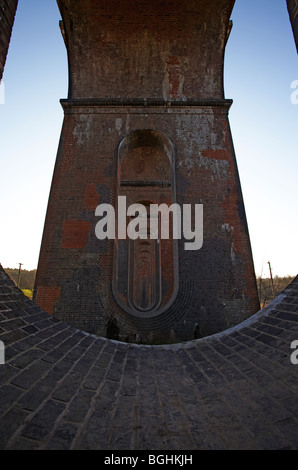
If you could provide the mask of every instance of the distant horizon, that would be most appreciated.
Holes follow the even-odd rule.
[[[294,278],[298,276],[298,274],[290,275],[292,274],[285,275],[273,274],[273,278],[277,277],[280,278]],[[16,268],[10,266],[4,267],[0,262],[0,264],[4,270],[5,270],[9,269],[18,271],[19,268],[18,267],[14,267]],[[37,266],[36,268],[30,269],[22,268],[21,272],[22,271],[26,271],[30,272],[35,271],[37,270]],[[263,275],[262,279],[270,279],[270,275],[265,276],[264,272]],[[256,274],[256,279],[257,279],[262,276]]]

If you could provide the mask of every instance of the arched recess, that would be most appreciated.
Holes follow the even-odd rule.
[[[121,141],[118,150],[118,171],[116,195],[117,217],[119,222],[119,214],[123,218],[123,207],[118,207],[119,196],[125,197],[126,209],[135,204],[140,204],[144,207],[143,216],[146,220],[145,233],[140,231],[140,236],[134,240],[127,236],[127,228],[134,217],[125,215],[125,235],[121,237],[116,229],[113,274],[113,292],[118,305],[128,313],[143,318],[149,318],[165,311],[173,302],[177,294],[178,286],[178,261],[177,240],[173,240],[172,231],[172,215],[169,211],[169,238],[161,239],[161,224],[164,220],[159,212],[155,216],[155,222],[151,210],[151,204],[159,205],[164,204],[168,207],[175,203],[176,198],[175,189],[175,156],[173,146],[169,139],[159,132],[149,129],[134,130]],[[150,229],[152,223],[158,230],[158,234],[153,239]],[[141,213],[135,213],[138,218]]]

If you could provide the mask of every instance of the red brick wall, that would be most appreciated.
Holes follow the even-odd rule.
[[[39,290],[38,294],[38,299],[39,303],[43,305],[44,310],[51,314],[52,314],[53,310],[53,306],[59,297],[60,295],[61,289],[58,285],[58,287],[51,287],[45,286],[47,287],[40,287]]]
[[[59,0],[59,5],[63,18],[70,65],[69,99],[63,101],[65,116],[53,179],[36,282],[36,299],[43,307],[44,290],[61,288],[60,295],[53,304],[52,313],[80,328],[105,336],[112,330],[116,338],[126,341],[161,342],[181,341],[211,334],[229,327],[255,313],[259,309],[255,278],[245,213],[227,113],[232,102],[224,99],[222,74],[224,52],[233,0],[182,0],[148,2],[144,0],[119,1]],[[124,307],[115,294],[115,285],[120,284],[119,295],[125,297],[125,272],[129,273],[129,260],[123,250],[119,264],[122,275],[115,277],[115,261],[119,245],[112,240],[99,241],[95,235],[95,206],[101,203],[115,204],[119,188],[119,145],[129,137],[140,131],[144,139],[143,148],[134,151],[124,169],[124,178],[142,182],[143,157],[162,159],[162,153],[148,149],[150,132],[161,135],[160,148],[172,147],[173,186],[176,192],[164,189],[160,192],[142,188],[133,197],[143,200],[174,198],[178,204],[204,204],[204,244],[200,251],[184,251],[184,239],[178,241],[176,252],[171,245],[164,250],[162,277],[162,297],[172,301],[151,312],[142,313]],[[163,179],[163,171],[150,168],[150,174]],[[148,176],[144,168],[143,181]]]

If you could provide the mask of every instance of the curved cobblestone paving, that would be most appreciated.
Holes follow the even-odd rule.
[[[298,449],[298,402],[297,398],[298,366],[291,363],[291,343],[298,339],[298,277],[272,304],[243,323],[227,331],[210,337],[181,344],[162,346],[144,346],[121,343],[87,334],[51,317],[21,293],[0,267],[0,340],[5,344],[5,364],[0,366],[0,445],[2,449],[53,449],[159,450],[228,449]]]

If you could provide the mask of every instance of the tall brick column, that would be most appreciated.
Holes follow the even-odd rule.
[[[259,308],[255,276],[245,212],[227,113],[232,103],[224,97],[223,80],[224,51],[230,30],[230,16],[235,0],[130,0],[123,2],[112,0],[57,0],[63,20],[61,24],[69,59],[69,98],[62,100],[65,116],[49,200],[35,288],[35,299],[47,311],[81,329],[124,341],[155,342],[181,341],[204,336],[226,329],[255,313]],[[154,203],[203,205],[204,209],[204,242],[201,250],[185,251],[185,240],[98,240],[94,232],[98,219],[94,211],[99,204],[110,203],[118,211],[118,196],[126,196],[129,204],[140,202],[146,207]]]
[[[18,0],[0,0],[0,81],[2,78],[5,64],[11,36],[12,29],[13,27],[16,10],[17,8]]]
[[[287,5],[294,35],[297,51],[298,53],[298,0],[287,0]]]

